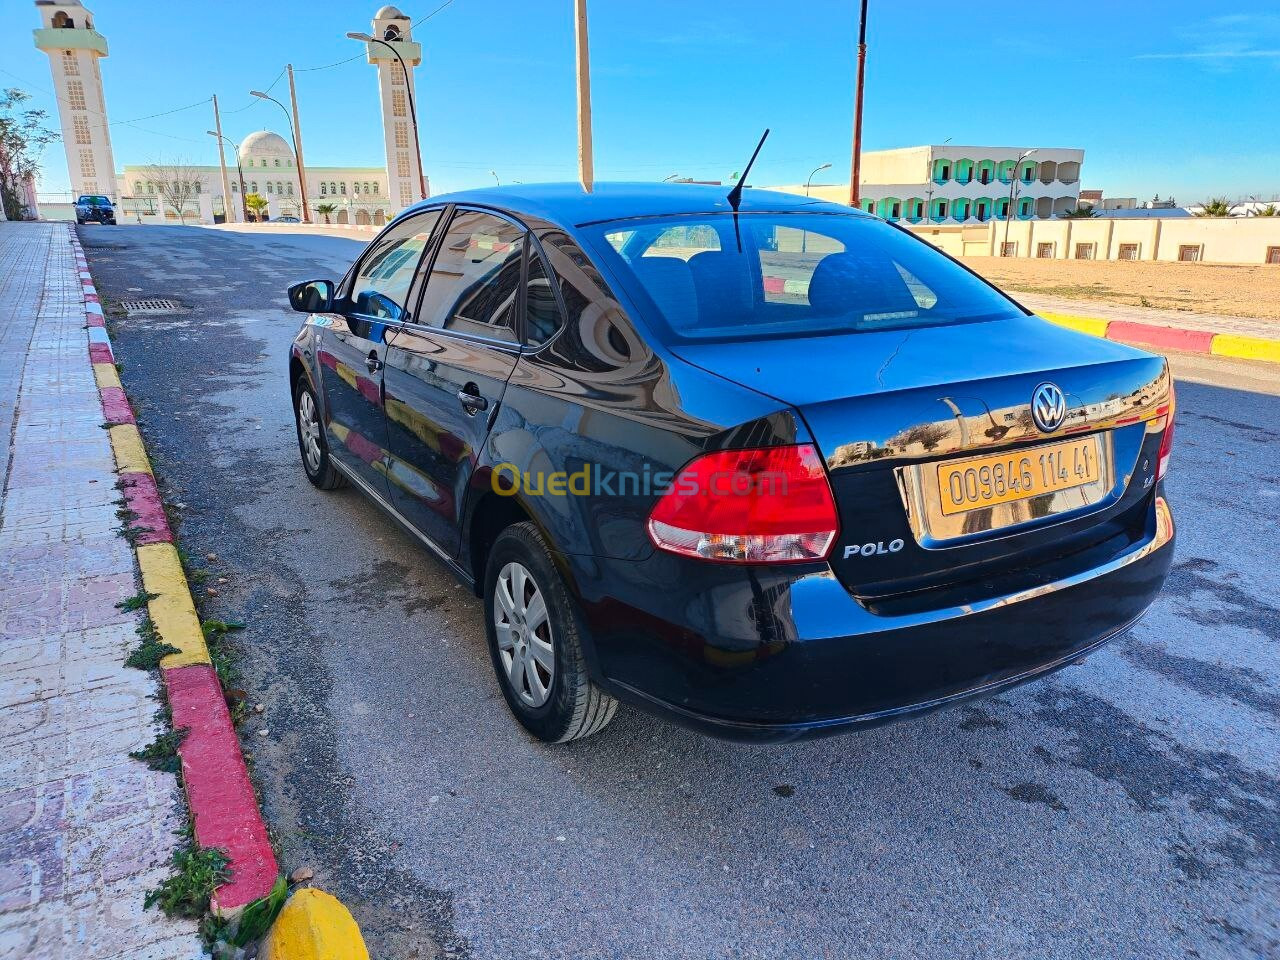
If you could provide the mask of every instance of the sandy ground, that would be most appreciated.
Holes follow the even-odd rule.
[[[1264,318],[1280,322],[1280,267],[1273,265],[1220,265],[1199,263],[1016,259],[965,256],[963,263],[1010,292],[1028,292],[1118,304],[1205,313]]]

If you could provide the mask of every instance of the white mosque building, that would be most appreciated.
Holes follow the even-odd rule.
[[[242,195],[258,194],[269,204],[264,215],[273,220],[283,216],[301,217],[301,194],[297,163],[290,145],[280,134],[264,130],[247,135],[238,146],[237,156],[227,158],[232,220],[242,219]],[[317,210],[322,204],[336,208],[328,214],[331,223],[382,225],[399,206],[390,199],[385,167],[320,167],[306,166],[307,201],[317,223],[325,219]],[[156,172],[150,165],[125,165],[115,184],[120,218],[159,217],[161,204],[155,180]],[[194,184],[195,193],[185,212],[189,221],[196,221],[201,214],[221,219],[225,216],[220,166],[183,166],[180,173]],[[171,222],[179,216],[169,205],[162,214]]]
[[[297,160],[288,139],[266,129],[247,134],[226,161],[227,196],[221,166],[128,164],[116,172],[99,60],[109,55],[105,37],[95,28],[93,15],[80,0],[34,0],[43,24],[34,31],[35,45],[49,56],[73,195],[108,193],[118,206],[118,217],[153,222],[243,220],[245,194],[257,194],[267,201],[266,217],[302,217],[302,191]],[[411,20],[394,6],[383,6],[374,16],[371,35],[383,41],[366,43],[367,62],[376,67],[387,162],[386,167],[305,167],[307,205],[315,222],[380,225],[398,211],[428,193],[428,181],[419,166],[409,105],[415,100],[414,68],[421,62],[421,46],[411,40]],[[156,181],[177,176],[192,184],[192,194],[181,212],[162,200]],[[321,215],[320,206],[334,208]]]

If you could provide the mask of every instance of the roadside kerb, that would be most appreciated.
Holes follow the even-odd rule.
[[[1041,311],[1036,314],[1056,324],[1095,336],[1140,346],[1276,363],[1280,363],[1280,336],[1274,339],[1180,328],[1080,315]]]
[[[279,872],[221,687],[211,662],[201,626],[135,419],[121,384],[99,300],[82,247],[72,231],[71,241],[84,293],[88,348],[123,494],[132,516],[129,526],[145,592],[155,595],[148,603],[148,612],[160,639],[180,651],[164,657],[160,664],[175,728],[189,730],[180,748],[182,781],[188,800],[196,842],[202,847],[221,849],[229,858],[230,880],[215,891],[210,908],[220,915],[231,916],[250,903],[269,894]]]

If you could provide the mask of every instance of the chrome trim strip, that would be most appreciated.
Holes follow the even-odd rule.
[[[360,476],[336,459],[331,457],[330,461],[339,472],[362,491],[380,507],[388,513],[426,546],[447,563],[455,570],[465,573],[452,557],[434,541],[417,529],[415,525],[405,517]],[[469,583],[473,579],[468,576],[467,579]]]

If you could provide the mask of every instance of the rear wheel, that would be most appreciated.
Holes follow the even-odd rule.
[[[489,553],[484,585],[486,628],[491,656],[500,687],[512,713],[533,736],[546,742],[560,743],[588,736],[602,730],[616,714],[617,702],[590,681],[583,652],[581,630],[575,604],[553,563],[547,546],[532,523],[513,524],[501,533]]]
[[[334,467],[330,457],[314,391],[304,376],[300,376],[295,388],[295,422],[303,467],[309,481],[319,489],[330,490],[345,486],[345,480]]]

